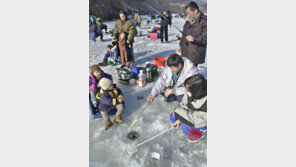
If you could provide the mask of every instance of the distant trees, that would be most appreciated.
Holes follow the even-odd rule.
[[[139,0],[89,0],[89,9],[92,14],[103,19],[114,19],[119,18],[118,14],[121,9],[126,10],[129,14],[136,10],[140,12],[140,14],[147,14],[156,13],[153,10],[143,3],[143,1]],[[172,10],[170,11],[175,12],[180,13],[178,12],[185,10],[181,7],[177,7],[176,5],[171,5],[168,3],[172,0],[146,0],[147,3],[154,7],[161,12],[164,10]],[[188,1],[184,0],[183,2],[184,4]]]

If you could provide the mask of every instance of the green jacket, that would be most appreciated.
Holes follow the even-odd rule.
[[[134,23],[130,20],[128,19],[124,22],[119,19],[119,20],[116,21],[113,34],[113,38],[117,41],[116,36],[117,33],[121,33],[123,31],[128,34],[127,36],[127,40],[129,40],[132,44],[134,41],[135,31],[136,29]]]
[[[138,20],[136,21],[140,24],[142,20],[141,17],[137,14],[134,15],[134,20]]]

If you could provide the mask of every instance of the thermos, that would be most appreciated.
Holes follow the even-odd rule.
[[[150,67],[146,68],[146,73],[147,81],[150,82],[152,81],[152,72],[150,68],[148,68]]]

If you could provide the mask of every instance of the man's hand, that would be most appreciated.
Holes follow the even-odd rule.
[[[127,40],[127,44],[130,44],[130,42],[131,41]]]
[[[181,121],[180,120],[176,120],[175,124],[174,124],[177,128],[180,127]]]
[[[176,50],[176,53],[179,53],[181,49],[180,45]]]
[[[155,98],[156,97],[152,96],[148,99],[147,103],[150,104],[154,101]]]
[[[190,35],[186,36],[186,38],[189,42],[193,42],[194,41],[194,37]]]
[[[165,97],[169,98],[167,97],[172,94],[173,90],[174,89],[168,89],[165,91],[165,95],[164,93]]]

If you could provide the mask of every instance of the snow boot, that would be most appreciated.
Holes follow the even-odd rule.
[[[121,124],[125,122],[119,117],[121,116],[115,116],[114,122],[116,123],[120,123]]]
[[[105,123],[105,130],[107,130],[114,125],[113,124],[113,123],[109,120],[108,119]]]

